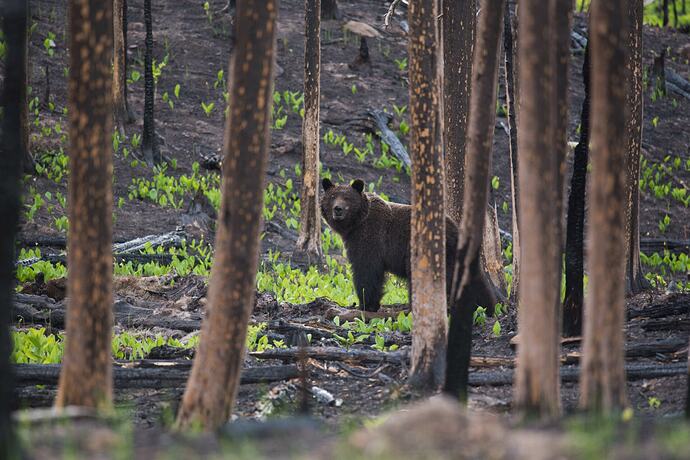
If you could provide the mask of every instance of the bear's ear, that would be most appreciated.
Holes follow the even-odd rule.
[[[361,194],[363,192],[364,188],[364,182],[360,179],[355,179],[357,180],[353,181],[351,185],[353,189],[354,189],[359,193]]]
[[[322,186],[325,192],[326,191],[327,191],[334,186],[330,179],[326,178],[325,177],[322,181]]]

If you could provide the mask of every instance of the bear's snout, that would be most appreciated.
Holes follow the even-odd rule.
[[[335,220],[342,219],[345,215],[345,210],[342,206],[336,205],[333,209],[333,216]]]

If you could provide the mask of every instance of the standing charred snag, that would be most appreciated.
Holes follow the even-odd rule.
[[[663,18],[663,22],[662,23],[663,27],[667,27],[669,22],[668,1],[669,0],[663,0],[662,7]]]
[[[472,89],[470,99],[470,108],[472,115],[469,120],[464,197],[460,230],[460,241],[458,247],[451,299],[451,314],[444,391],[463,400],[467,398],[468,379],[472,334],[472,321],[473,313],[478,305],[493,307],[495,303],[485,304],[481,299],[492,299],[493,292],[481,270],[480,253],[488,196],[490,162],[496,112],[496,96],[501,29],[505,0],[482,0],[477,27],[477,41],[474,49],[472,71]]]
[[[112,191],[112,99],[111,76],[112,38],[112,3],[93,0],[72,0],[69,4],[71,21],[69,93],[70,173],[68,192],[69,207],[68,258],[69,275],[67,288],[69,299],[67,315],[65,352],[56,401],[58,407],[73,405],[92,407],[109,407],[112,402],[112,386],[111,343],[113,294],[112,223],[113,196]]]
[[[519,286],[520,248],[520,239],[518,209],[519,205],[518,162],[518,145],[517,112],[516,107],[517,103],[515,58],[514,31],[512,16],[509,6],[511,0],[506,0],[506,10],[504,17],[503,43],[505,56],[505,63],[504,67],[506,87],[506,101],[508,110],[509,142],[511,177],[512,221],[512,260],[513,276],[510,296],[516,299]]]
[[[15,273],[15,239],[18,228],[21,205],[21,178],[25,152],[22,145],[21,119],[22,115],[23,93],[21,88],[25,86],[27,19],[27,0],[11,0],[4,3],[2,11],[6,51],[2,126],[0,144],[0,155],[3,160],[3,165],[0,169],[0,213],[3,217],[0,221],[0,376],[0,454],[0,458],[14,459],[19,457],[11,415],[15,398],[14,393],[14,375],[10,361],[12,346],[10,334]]]
[[[127,0],[113,0],[113,22],[114,44],[113,75],[113,94],[114,124],[122,131],[124,131],[124,124],[128,124],[134,122],[134,117],[129,107],[127,99],[127,6]]]
[[[19,93],[19,102],[18,100],[20,122],[18,131],[19,135],[23,172],[27,174],[35,174],[35,164],[32,156],[30,152],[30,132],[28,90],[30,79],[30,69],[28,56],[29,52],[29,45],[26,32],[29,28],[30,13],[30,9],[28,0],[22,0],[26,4],[23,6],[24,14],[23,19],[19,17],[16,19],[25,21],[24,28],[25,32],[23,37],[18,37],[19,41],[15,43],[21,48],[22,56],[21,68],[17,70],[19,79],[23,82],[18,89]],[[7,7],[13,10],[19,6],[15,5]],[[13,0],[8,5],[16,2]]]
[[[579,336],[582,331],[582,315],[584,300],[583,286],[584,272],[584,237],[586,180],[589,148],[590,108],[590,42],[586,46],[582,71],[584,87],[584,97],[580,119],[580,139],[574,150],[574,155],[567,214],[565,258],[565,296],[563,304],[563,337]]]
[[[208,291],[208,313],[203,323],[200,343],[177,419],[178,428],[185,429],[198,424],[206,430],[213,430],[229,420],[237,393],[244,356],[247,327],[254,300],[255,280],[259,254],[259,235],[262,212],[264,181],[270,138],[269,121],[273,82],[277,6],[275,0],[254,1],[237,0],[235,29],[236,45],[231,56],[229,68],[229,88],[231,104],[225,127],[222,197],[218,220],[215,246],[216,250]]]
[[[348,64],[348,67],[354,70],[357,70],[363,67],[371,68],[371,63],[367,41],[366,38],[380,38],[381,36],[377,30],[368,24],[356,21],[349,21],[344,25],[344,29],[357,35],[360,37],[360,43],[359,52],[356,58],[352,63]]]
[[[445,186],[446,212],[456,223],[460,222],[462,211],[467,130],[468,125],[473,53],[476,23],[475,18],[476,5],[474,0],[463,0],[459,1],[443,1],[442,32],[444,61],[443,98],[444,135],[443,140],[445,160]]]
[[[321,0],[305,0],[305,43],[304,94],[304,119],[302,127],[302,141],[303,145],[302,168],[301,207],[300,229],[295,251],[298,257],[307,260],[309,264],[318,263],[322,260],[321,235],[321,218],[318,193],[319,187],[319,154],[320,138],[319,134],[320,92],[320,16]]]
[[[627,9],[627,2],[622,0],[611,0],[604,2],[593,2],[591,9],[592,97],[591,143],[592,153],[592,195],[589,225],[597,231],[590,232],[588,252],[590,280],[588,297],[585,306],[584,337],[580,405],[584,410],[609,412],[624,407],[627,403],[624,362],[625,256],[626,175],[627,136],[625,106],[626,44],[629,38],[627,14],[620,14]]]
[[[643,111],[642,40],[643,0],[630,0],[627,6],[627,11],[629,23],[629,54],[627,62],[626,81],[627,86],[626,101],[628,114],[627,125],[627,198],[626,221],[626,294],[637,294],[650,287],[642,272],[640,257],[639,208],[639,182]]]
[[[144,16],[146,33],[145,42],[144,84],[145,88],[144,119],[142,141],[142,152],[144,159],[150,168],[163,161],[162,160],[155,132],[154,103],[155,91],[155,87],[152,70],[153,38],[152,31],[152,9],[151,0],[144,0]]]
[[[340,19],[340,15],[337,4],[337,0],[322,0],[321,5],[321,9],[320,18],[323,20],[329,20]]]
[[[410,28],[409,52],[410,106],[411,127],[410,148],[412,162],[411,223],[411,273],[410,277],[412,310],[415,320],[415,331],[412,338],[412,355],[409,382],[416,387],[433,391],[442,385],[444,376],[445,348],[447,327],[446,270],[443,160],[440,143],[441,135],[439,76],[437,63],[438,53],[437,0],[419,0],[409,4],[408,17]]]
[[[518,58],[521,63],[519,160],[520,214],[523,230],[521,237],[521,284],[518,296],[518,328],[520,332],[520,343],[517,358],[515,404],[523,413],[545,417],[556,417],[560,410],[559,379],[559,331],[557,326],[561,265],[559,218],[557,202],[562,196],[559,183],[561,160],[558,156],[564,152],[564,146],[554,144],[565,143],[565,137],[556,141],[557,123],[554,119],[559,109],[557,57],[556,0],[550,0],[546,6],[542,0],[524,0],[520,5]]]

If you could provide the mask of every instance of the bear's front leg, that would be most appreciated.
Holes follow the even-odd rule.
[[[369,264],[363,268],[353,266],[355,288],[360,302],[360,307],[366,311],[375,312],[379,310],[380,306],[380,302],[383,295],[383,289],[385,278],[385,270],[376,264]]]

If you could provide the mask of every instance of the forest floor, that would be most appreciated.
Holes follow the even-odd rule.
[[[247,422],[228,429],[229,438],[181,437],[168,432],[185,385],[166,382],[143,389],[116,383],[116,421],[98,422],[87,416],[64,425],[30,421],[22,431],[34,458],[61,457],[60,452],[100,452],[116,445],[139,458],[155,453],[178,458],[197,449],[212,455],[224,450],[224,442],[238,435],[259,441],[237,451],[238,457],[258,451],[275,457],[287,456],[293,447],[321,459],[344,454],[371,458],[371,439],[359,428],[367,421],[420,398],[405,388],[410,340],[406,289],[398,282],[388,283],[388,324],[361,324],[351,307],[355,301],[340,242],[324,229],[325,247],[332,257],[328,266],[303,272],[289,266],[297,235],[301,150],[301,102],[303,73],[303,1],[280,1],[274,111],[257,300],[251,323],[256,328],[253,349],[274,352],[308,341],[314,355],[300,361],[312,392],[304,396],[300,378],[242,385],[233,417]],[[157,69],[156,128],[171,164],[151,170],[137,157],[142,129],[144,25],[142,1],[129,2],[130,105],[137,121],[114,138],[115,242],[176,231],[188,240],[182,248],[177,241],[174,260],[123,263],[116,271],[116,334],[138,338],[165,338],[141,351],[136,343],[119,343],[117,358],[173,362],[184,374],[204,311],[208,254],[218,198],[219,173],[204,168],[203,157],[220,153],[223,140],[227,64],[231,49],[231,16],[217,12],[225,2],[212,0],[206,12],[200,1],[154,1],[154,56]],[[690,240],[690,101],[674,94],[656,95],[650,85],[645,91],[640,227],[643,244],[643,268],[656,288],[629,299],[626,331],[629,373],[628,396],[638,420],[623,430],[606,426],[605,435],[581,446],[616,447],[617,456],[631,455],[624,441],[633,435],[643,446],[653,430],[682,414],[686,396],[687,339],[690,328],[690,249],[683,245],[665,253],[658,240],[684,242]],[[367,109],[385,110],[393,116],[390,126],[407,146],[407,39],[398,17],[387,31],[381,27],[386,1],[339,1],[341,20],[322,22],[321,155],[323,173],[339,183],[361,177],[371,190],[399,202],[409,202],[409,176],[369,127]],[[35,256],[52,261],[29,264],[20,271],[16,332],[44,325],[43,336],[64,331],[64,265],[59,263],[65,244],[67,179],[66,46],[64,1],[39,0],[32,12],[31,50],[32,150],[42,174],[27,180],[26,206],[19,240],[26,259]],[[537,450],[565,454],[582,429],[577,419],[570,425],[511,430],[512,374],[517,316],[511,303],[499,317],[479,317],[472,349],[476,358],[468,413],[439,401],[454,422],[424,421],[424,408],[398,424],[392,419],[375,429],[383,440],[387,432],[407,455],[425,446],[424,437],[405,438],[416,429],[466,457],[528,457]],[[505,118],[499,110],[493,149],[491,202],[496,204],[500,229],[511,231],[510,172]],[[666,66],[690,80],[690,37],[680,32],[644,27],[644,63],[647,77],[654,57],[666,49]],[[49,407],[55,395],[54,382],[19,379],[17,407]],[[571,62],[569,140],[576,141],[584,87],[581,80],[582,53],[575,53]],[[359,38],[342,28],[348,19],[376,26],[382,37],[368,40],[372,67],[350,68],[359,50]],[[561,391],[564,413],[576,414],[578,383],[565,375]],[[564,374],[575,375],[581,345],[577,341],[563,344]],[[644,459],[651,451],[675,457],[673,431],[667,438],[632,453]],[[281,416],[297,414],[305,397],[318,426],[305,419],[289,428],[280,425]],[[348,352],[362,350],[372,354],[369,358],[319,359],[318,348]],[[245,368],[290,364],[295,357],[267,361],[253,355],[245,359]],[[269,419],[272,435],[248,421]],[[462,436],[443,436],[461,418]],[[577,15],[575,29],[586,35],[586,17]],[[479,450],[456,450],[466,440]],[[333,433],[347,433],[343,446]],[[170,337],[188,346],[170,346]],[[72,437],[89,429],[95,435]],[[505,254],[510,254],[509,239],[504,240]],[[500,104],[506,103],[501,80]],[[396,450],[381,450],[394,458]]]

